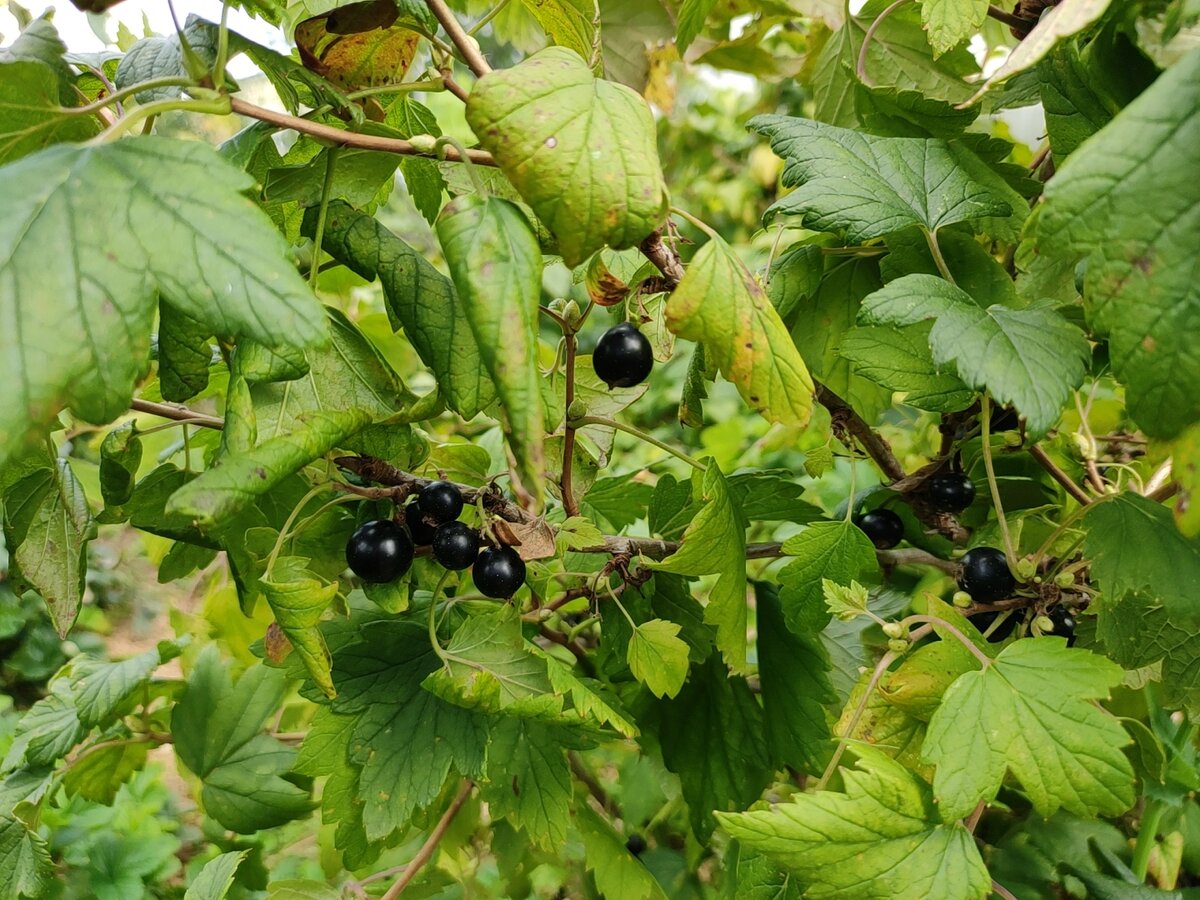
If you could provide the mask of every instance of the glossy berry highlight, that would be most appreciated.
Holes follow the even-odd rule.
[[[889,549],[896,546],[904,536],[904,525],[898,514],[891,510],[882,508],[873,510],[859,517],[856,523],[858,528],[863,531],[877,549]]]
[[[460,522],[454,521],[442,525],[437,528],[432,542],[432,552],[435,560],[447,569],[456,570],[466,569],[474,562],[479,553],[480,537],[476,530]]]
[[[1077,624],[1076,620],[1068,608],[1060,604],[1055,606],[1048,611],[1047,615],[1053,624],[1053,635],[1066,638],[1068,646],[1073,646],[1076,638],[1075,632]]]
[[[508,599],[522,586],[526,576],[526,565],[515,550],[507,546],[484,549],[475,560],[473,571],[473,580],[476,587],[484,596],[495,599]]]
[[[970,550],[961,558],[962,568],[958,578],[958,586],[970,595],[976,602],[985,603],[1005,598],[1011,594],[1016,586],[1016,581],[1008,565],[1003,551],[990,547],[978,547]]]
[[[653,367],[653,354],[650,342],[637,328],[627,322],[609,329],[600,339],[593,352],[592,363],[597,376],[611,388],[624,388],[636,386],[647,378]]]
[[[419,507],[424,516],[440,525],[455,520],[461,514],[464,504],[463,496],[456,486],[446,481],[434,481],[422,489],[418,495]]]
[[[934,509],[941,512],[958,513],[970,506],[976,495],[976,489],[972,480],[963,473],[942,473],[932,477],[926,482],[925,494]]]
[[[373,520],[362,525],[353,533],[346,546],[346,560],[352,571],[365,582],[384,583],[397,579],[409,569],[413,560],[414,548],[412,541],[402,528],[391,520]]]

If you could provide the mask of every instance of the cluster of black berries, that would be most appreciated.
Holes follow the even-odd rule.
[[[365,523],[356,530],[347,544],[346,556],[350,569],[365,581],[377,583],[389,582],[403,575],[411,566],[416,546],[430,545],[433,557],[447,569],[460,570],[473,566],[473,580],[480,593],[491,598],[506,599],[519,589],[526,577],[526,565],[514,549],[508,546],[488,547],[481,550],[480,532],[457,520],[464,507],[463,495],[454,485],[444,481],[435,481],[427,485],[404,509],[408,532],[392,520],[376,520]]]

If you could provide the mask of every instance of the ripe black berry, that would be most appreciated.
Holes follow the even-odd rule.
[[[870,511],[859,518],[856,524],[867,536],[877,549],[888,549],[896,546],[903,537],[904,531],[904,526],[900,517],[892,510],[880,508]]]
[[[361,525],[352,535],[346,546],[346,558],[350,569],[364,581],[376,583],[390,582],[404,574],[411,565],[414,553],[413,543],[403,529],[391,520],[374,520]]]
[[[1076,620],[1067,607],[1061,605],[1057,605],[1046,613],[1054,625],[1053,634],[1067,639],[1067,645],[1072,646],[1075,642]]]
[[[632,387],[641,383],[651,372],[653,365],[652,347],[648,339],[630,323],[626,322],[609,329],[600,339],[595,348],[592,359],[595,372],[609,387]]]
[[[978,547],[970,550],[961,558],[962,568],[958,578],[958,586],[970,595],[975,602],[985,603],[1001,599],[1011,594],[1015,588],[1016,581],[1008,565],[1003,551],[989,547]]]
[[[988,642],[993,643],[1001,642],[1011,635],[1023,617],[1023,610],[1018,609],[1009,611],[1007,616],[1000,624],[987,638]],[[986,633],[993,623],[1001,613],[997,611],[988,611],[971,616],[971,621],[981,634]]]
[[[464,503],[462,495],[458,488],[449,482],[435,481],[427,485],[418,495],[419,508],[424,515],[439,524],[455,520],[461,514]]]
[[[633,856],[638,857],[647,848],[647,844],[645,840],[640,834],[635,833],[630,835],[626,842],[626,848]]]
[[[524,582],[526,575],[526,565],[514,549],[507,546],[484,549],[475,560],[473,571],[473,579],[476,587],[484,596],[496,599],[507,599],[519,589]]]
[[[956,513],[965,510],[974,500],[976,492],[974,482],[963,473],[941,473],[930,478],[926,484],[926,495],[931,505],[938,511]]]
[[[415,546],[429,546],[433,541],[436,527],[425,522],[417,500],[413,499],[405,506],[405,521]]]
[[[475,560],[479,553],[480,541],[479,532],[463,523],[455,521],[438,526],[432,542],[432,550],[434,558],[447,569],[460,570],[469,567]]]

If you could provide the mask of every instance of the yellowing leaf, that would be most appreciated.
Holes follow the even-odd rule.
[[[290,641],[302,660],[310,676],[326,695],[332,697],[336,695],[332,679],[330,652],[318,627],[321,617],[337,593],[337,583],[324,584],[306,569],[307,560],[293,557],[277,559],[269,580],[260,581],[263,593],[278,624]]]
[[[673,333],[686,339],[704,343],[707,362],[715,364],[751,406],[770,421],[792,425],[806,425],[811,414],[814,385],[806,367],[787,330],[765,292],[723,239],[715,236],[693,257],[684,277],[668,301],[665,312],[667,325]]]
[[[579,54],[564,47],[550,47],[509,69],[492,72],[478,81],[467,102],[466,118],[484,148],[490,151],[506,175],[557,240],[566,265],[574,267],[607,244],[617,250],[634,246],[663,222],[669,201],[657,152],[654,121],[645,100],[629,88],[597,79]]]

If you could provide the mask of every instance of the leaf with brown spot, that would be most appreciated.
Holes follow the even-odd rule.
[[[413,60],[420,38],[417,33],[395,24],[398,14],[395,4],[389,0],[372,0],[372,2],[354,4],[303,21],[296,26],[294,37],[304,67],[345,89],[352,90],[395,83],[402,80]]]

